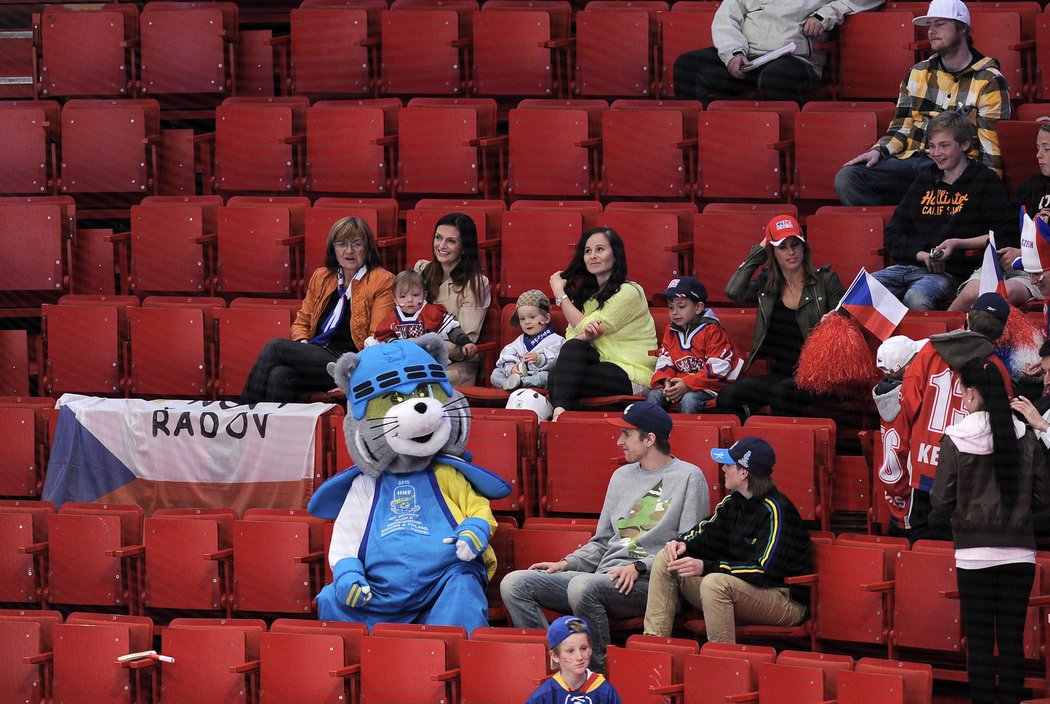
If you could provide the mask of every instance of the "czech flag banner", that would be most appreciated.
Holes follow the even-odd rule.
[[[979,294],[990,292],[995,292],[1007,299],[1007,293],[1003,271],[998,255],[993,232],[989,231],[989,237],[984,254],[981,270],[981,276],[979,284]]]
[[[42,496],[59,507],[67,501],[86,502],[130,503],[140,505],[147,516],[160,507],[232,507],[240,514],[250,507],[305,508],[313,490],[316,427],[321,416],[334,405],[261,403],[250,405],[209,401],[114,399],[67,394],[58,399],[59,415]]]
[[[857,276],[841,300],[838,306],[849,312],[864,328],[883,341],[889,338],[909,310],[883,285],[862,267]]]

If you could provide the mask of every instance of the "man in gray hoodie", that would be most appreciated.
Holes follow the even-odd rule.
[[[673,422],[667,412],[646,400],[629,405],[620,418],[606,419],[621,429],[618,442],[627,463],[612,474],[596,532],[589,542],[572,553],[551,562],[540,562],[508,574],[500,584],[502,598],[515,628],[548,628],[542,608],[575,615],[587,621],[591,628],[592,644],[591,669],[597,672],[605,672],[605,654],[609,639],[608,617],[627,618],[645,614],[649,573],[655,556],[669,540],[693,527],[710,513],[709,491],[705,478],[697,466],[672,456],[669,440]]]

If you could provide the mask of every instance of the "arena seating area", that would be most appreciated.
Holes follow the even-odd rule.
[[[434,222],[447,211],[466,211],[476,222],[495,299],[480,340],[487,370],[508,338],[514,299],[564,266],[584,228],[612,226],[625,238],[632,277],[646,289],[659,330],[668,322],[660,293],[671,276],[688,273],[705,281],[713,307],[741,351],[750,351],[755,312],[725,299],[723,286],[771,216],[786,212],[803,219],[817,264],[829,263],[847,285],[859,270],[883,267],[882,233],[893,209],[838,206],[832,180],[840,164],[873,144],[891,119],[900,79],[929,45],[912,22],[927,2],[888,2],[881,10],[851,16],[830,38],[826,86],[803,105],[745,100],[700,104],[674,99],[670,68],[680,53],[709,45],[713,0],[342,0],[33,4],[0,0],[0,438],[0,701],[182,703],[187,702],[520,703],[549,672],[543,633],[509,627],[497,583],[508,571],[566,554],[590,539],[611,472],[623,462],[606,418],[630,399],[603,399],[552,424],[506,408],[502,389],[467,387],[475,418],[468,450],[512,484],[512,496],[492,503],[501,524],[493,540],[501,566],[489,591],[491,627],[468,634],[454,627],[342,624],[317,621],[313,598],[331,575],[325,556],[331,525],[297,508],[172,507],[146,515],[138,505],[65,503],[59,510],[41,498],[62,393],[128,398],[234,399],[265,340],[286,336],[310,272],[321,265],[330,224],[347,215],[363,216],[377,233],[385,265],[395,272],[430,254]],[[627,704],[745,701],[927,704],[965,701],[965,654],[950,544],[892,538],[874,467],[882,449],[874,406],[860,397],[817,418],[675,416],[674,453],[702,467],[716,503],[725,490],[709,451],[749,434],[767,438],[778,455],[776,482],[798,505],[817,547],[810,620],[797,629],[743,628],[739,647],[707,643],[699,612],[682,611],[676,639],[642,637],[640,619],[616,624],[607,673]],[[1033,173],[1037,118],[1050,114],[1050,12],[1034,1],[970,2],[976,47],[1000,60],[1014,99],[1014,118],[998,125],[1009,190]],[[1050,696],[1050,553],[1041,553],[1026,629],[1027,684],[1035,696]],[[350,465],[338,406],[317,421],[314,478],[318,483]],[[918,338],[962,326],[960,314],[910,312],[897,332]]]

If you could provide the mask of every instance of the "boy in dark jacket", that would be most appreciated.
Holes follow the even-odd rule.
[[[802,589],[795,593],[784,583],[784,578],[809,573],[813,568],[811,539],[794,504],[776,488],[771,476],[776,457],[771,446],[760,438],[749,436],[736,441],[729,449],[712,449],[711,457],[723,465],[727,494],[710,517],[669,543],[655,557],[651,573],[644,624],[645,634],[670,636],[680,593],[690,603],[703,609],[709,641],[735,643],[736,623],[786,626],[797,625],[807,618],[807,607],[800,599]]]
[[[1009,203],[1005,187],[994,171],[965,156],[976,130],[963,114],[948,111],[940,114],[929,122],[928,140],[933,166],[919,173],[896,210],[884,234],[884,242],[894,264],[873,275],[910,309],[931,310],[954,298],[959,287],[970,278],[979,266],[989,231],[994,231],[997,247],[1018,246],[1019,236],[1017,218]]]

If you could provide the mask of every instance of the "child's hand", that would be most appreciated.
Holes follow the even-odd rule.
[[[477,345],[473,343],[468,343],[461,348],[462,353],[465,358],[473,357],[477,354],[478,350]]]
[[[678,378],[671,378],[666,380],[664,387],[664,395],[667,400],[672,403],[678,403],[685,394],[689,390],[682,379]]]
[[[531,363],[535,364],[538,360],[537,354],[534,352],[528,352],[523,356],[522,361],[525,363]]]
[[[516,364],[511,367],[510,374],[516,374],[522,377],[523,373],[520,364]]]

